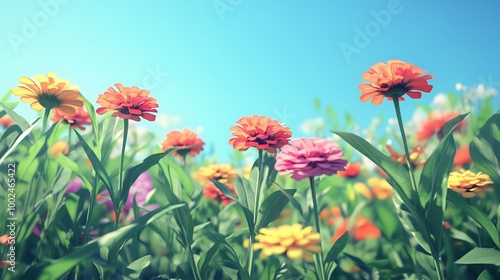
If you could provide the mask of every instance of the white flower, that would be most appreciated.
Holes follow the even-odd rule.
[[[434,97],[433,102],[432,104],[437,107],[441,108],[445,108],[448,103],[448,101],[447,96],[443,93],[439,93]]]

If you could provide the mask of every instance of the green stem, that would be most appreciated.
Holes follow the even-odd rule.
[[[438,280],[443,280],[444,278],[442,274],[441,266],[439,258],[435,258],[434,256],[434,262],[436,270],[436,272]]]
[[[406,155],[406,161],[409,173],[411,184],[413,191],[418,192],[416,183],[413,172],[413,167],[411,162],[409,150],[403,123],[399,104],[399,101],[396,97],[394,100],[393,99],[396,112],[399,127],[403,143],[405,155]]]
[[[71,127],[69,127],[68,132],[68,153],[67,155],[69,156],[71,149],[71,139],[72,131]]]
[[[43,124],[42,127],[42,136],[45,132],[47,127],[48,119],[48,118],[50,114],[50,110],[45,108],[44,113],[42,124]]]
[[[97,185],[98,181],[97,174],[94,178],[94,182],[90,196],[90,200],[87,215],[86,226],[85,226],[83,242],[82,244],[86,244],[87,241],[89,236],[91,225],[91,219],[93,212],[96,200],[97,194]]]
[[[196,262],[195,262],[193,253],[190,245],[189,243],[187,247],[188,253],[188,258],[192,268],[194,277],[195,280],[202,280],[201,275],[197,266]]]
[[[259,148],[258,153],[258,177],[256,189],[254,206],[253,213],[253,222],[256,226],[258,216],[259,204],[262,183],[261,181],[263,180],[262,175],[263,153]],[[250,232],[250,237],[248,251],[248,258],[247,269],[250,279],[252,275],[253,261],[254,255],[253,244],[255,241],[255,232]]]
[[[123,136],[123,140],[122,144],[120,157],[119,174],[118,196],[119,200],[121,201],[122,194],[123,190],[123,169],[125,154],[126,145],[127,141],[128,129],[129,122],[128,119],[124,119]],[[119,228],[118,227],[121,210],[116,205],[114,206],[115,210],[115,214],[116,218],[115,223],[115,229]]]
[[[319,219],[319,215],[317,199],[316,188],[314,180],[314,176],[310,176],[309,179],[311,188],[311,192],[313,205],[314,222],[315,229],[320,235],[320,252],[316,253],[315,256],[315,264],[317,272],[318,275],[320,280],[325,280],[327,279],[324,265],[323,254],[321,239],[321,235]]]

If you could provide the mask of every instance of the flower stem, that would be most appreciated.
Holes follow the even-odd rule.
[[[193,271],[193,275],[195,280],[202,280],[201,276],[195,261],[194,258],[193,252],[189,243],[187,247],[188,253],[187,251],[189,261],[191,265],[191,267]]]
[[[124,163],[125,151],[127,140],[128,130],[128,126],[129,124],[128,119],[124,119],[123,136],[123,140],[121,149],[120,160],[119,173],[118,198],[121,200],[123,188],[123,167]],[[115,210],[115,214],[116,218],[115,223],[115,229],[119,227],[118,226],[120,215],[121,209],[119,209],[116,205],[114,206]]]
[[[98,178],[96,175],[94,178],[94,182],[90,196],[89,209],[88,207],[86,226],[85,224],[84,236],[82,244],[86,244],[87,241],[89,236],[90,231],[91,219],[96,201],[97,194],[97,190]]]
[[[258,216],[259,204],[261,190],[263,177],[262,178],[262,173],[263,155],[262,150],[259,149],[258,152],[258,177],[255,196],[255,200],[253,212],[253,220],[254,226],[256,225]],[[248,258],[247,269],[250,279],[252,275],[253,261],[254,255],[253,244],[255,241],[255,233],[250,230],[250,237],[248,251]]]
[[[49,114],[50,116],[50,111],[49,109],[45,109],[44,112],[44,114],[42,122],[42,136],[45,132],[47,127],[48,120]]]
[[[309,179],[311,188],[311,192],[313,205],[314,222],[315,229],[320,235],[320,251],[317,253],[315,253],[315,259],[314,257],[315,262],[316,270],[320,280],[327,280],[326,273],[324,266],[323,253],[321,239],[321,235],[319,219],[319,215],[317,199],[316,188],[314,180],[314,176],[310,176]]]
[[[399,127],[403,143],[405,155],[406,157],[406,161],[409,173],[411,184],[413,191],[417,192],[417,187],[413,172],[413,169],[410,157],[409,149],[408,146],[405,132],[403,123],[399,104],[399,101],[396,97],[394,100],[393,99],[396,112]]]

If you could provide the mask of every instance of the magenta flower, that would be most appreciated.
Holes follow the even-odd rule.
[[[65,192],[65,195],[67,195],[70,193],[75,193],[79,191],[80,190],[83,183],[82,179],[80,177],[76,177],[76,178],[72,180],[68,183],[67,188]]]
[[[347,164],[347,160],[341,158],[343,153],[338,145],[326,139],[316,138],[312,138],[306,139],[305,138],[291,140],[290,143],[282,147],[280,152],[277,154],[275,167],[280,175],[291,174],[291,178],[298,180],[314,176],[318,176],[324,174],[329,176],[335,174],[339,171],[344,171]]]

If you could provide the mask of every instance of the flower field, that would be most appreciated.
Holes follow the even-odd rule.
[[[395,106],[385,130],[375,115],[373,124],[361,132],[355,121],[339,119],[326,99],[313,103],[318,114],[327,114],[326,118],[304,122],[302,129],[310,134],[310,138],[294,138],[294,128],[266,116],[242,116],[228,129],[233,135],[226,142],[235,150],[230,162],[219,162],[199,156],[206,151],[205,141],[191,129],[164,131],[162,140],[152,131],[138,131],[136,122],[155,122],[159,106],[153,91],[118,83],[103,90],[96,100],[88,100],[77,86],[53,73],[21,78],[0,101],[0,162],[2,187],[0,191],[0,279],[346,279],[500,279],[500,107],[492,101],[496,91],[490,88],[457,86],[456,93],[435,94],[432,90],[433,75],[413,64],[397,60],[376,63],[360,76],[359,102],[371,102],[374,106],[387,102]],[[401,104],[414,102],[424,94],[435,95],[433,104],[414,106],[413,120],[402,119]],[[16,108],[19,102],[6,102],[16,97],[41,113],[37,120],[26,120]],[[244,161],[245,154],[256,155],[253,165]]]

